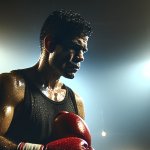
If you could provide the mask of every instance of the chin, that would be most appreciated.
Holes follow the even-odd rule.
[[[72,79],[76,76],[75,75],[74,73],[68,73],[62,76],[66,77],[64,78]]]

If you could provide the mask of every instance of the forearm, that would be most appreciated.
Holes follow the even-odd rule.
[[[17,150],[17,145],[6,138],[2,136],[0,136],[0,150]]]

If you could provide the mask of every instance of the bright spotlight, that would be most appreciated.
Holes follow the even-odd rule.
[[[142,70],[144,77],[150,78],[150,61],[149,61],[145,63],[143,67],[143,72]]]

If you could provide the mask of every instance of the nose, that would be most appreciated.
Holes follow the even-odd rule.
[[[84,60],[84,55],[83,51],[78,51],[80,52],[77,52],[75,56],[75,60],[73,61],[79,62],[83,62]]]

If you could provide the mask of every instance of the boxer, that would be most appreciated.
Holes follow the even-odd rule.
[[[62,76],[69,79],[73,79],[76,73],[80,68],[81,64],[84,60],[84,55],[88,49],[88,40],[92,32],[91,24],[83,18],[80,14],[70,10],[59,10],[51,13],[44,22],[41,29],[40,38],[41,54],[39,59],[35,65],[29,68],[14,70],[9,73],[4,73],[0,75],[0,149],[5,150],[16,150],[17,148],[26,150],[30,150],[29,145],[36,146],[41,149],[47,145],[46,148],[50,147],[51,144],[46,144],[49,143],[54,142],[52,138],[52,123],[55,116],[61,111],[67,111],[78,115],[84,119],[84,107],[82,99],[70,88],[60,81],[60,77]],[[82,147],[83,144],[87,147],[88,142],[80,137],[65,137],[68,139],[58,139],[55,141],[58,145],[64,143],[73,143],[74,147]]]

